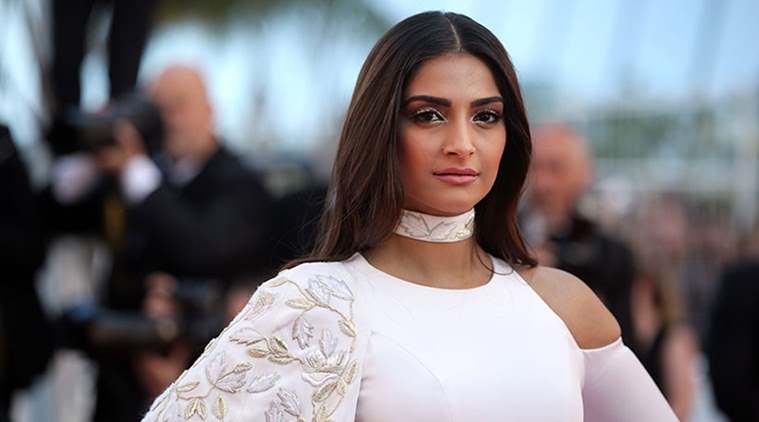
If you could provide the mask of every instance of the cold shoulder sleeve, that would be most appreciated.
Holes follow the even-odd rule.
[[[635,355],[625,346],[620,338],[613,343],[598,349],[583,349],[585,368],[585,378],[582,392],[585,417],[585,422],[635,422],[640,421],[663,422],[677,422],[677,418],[662,394]]]
[[[170,386],[153,404],[143,420],[153,422],[257,420],[272,422],[299,421],[353,421],[355,417],[362,360],[365,349],[359,340],[361,336],[354,317],[355,294],[338,271],[330,271],[330,264],[306,264],[282,273],[260,287],[243,310],[217,338],[209,343],[201,357]]]

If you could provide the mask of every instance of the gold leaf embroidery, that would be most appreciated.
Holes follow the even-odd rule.
[[[181,385],[177,387],[177,392],[182,393],[190,392],[191,391],[195,389],[200,383],[196,381],[192,381],[194,382],[189,382]]]
[[[348,366],[346,370],[346,372],[344,376],[345,380],[348,384],[352,383],[355,379],[358,373],[359,366],[357,361],[353,360]]]
[[[294,299],[290,299],[285,302],[287,306],[296,309],[304,310],[308,310],[312,309],[315,305],[312,301],[306,299],[296,298]]]
[[[272,288],[280,287],[290,281],[289,279],[282,277],[281,277],[272,281],[269,285]]]
[[[347,389],[348,383],[342,378],[341,377],[338,381],[337,386],[337,391],[340,396],[345,396]]]
[[[351,322],[344,320],[340,320],[339,322],[339,326],[342,332],[346,335],[351,337],[355,337],[356,335],[356,331],[355,327],[352,322]]]
[[[207,408],[205,402],[201,400],[197,400],[198,405],[197,412],[199,416],[200,416],[202,420],[206,420],[207,416]]]
[[[318,403],[323,401],[334,391],[337,386],[337,379],[333,379],[328,381],[323,385],[316,390],[313,394],[313,401]]]
[[[289,350],[287,345],[280,337],[276,336],[272,336],[270,340],[270,348],[271,352],[277,355],[289,354]]]
[[[266,356],[269,354],[269,350],[265,348],[261,347],[250,347],[248,348],[247,349],[247,353],[251,356],[255,358],[261,358]]]
[[[276,300],[276,297],[271,293],[265,290],[260,290],[255,296],[255,299],[251,305],[250,303],[250,309],[246,315],[244,319],[249,320],[256,319],[265,313],[269,309],[270,309]]]
[[[223,420],[226,415],[227,411],[227,404],[223,397],[220,394],[215,401],[212,411],[214,416],[219,420]]]
[[[205,404],[202,400],[198,398],[194,398],[191,402],[190,406],[188,406],[185,412],[184,416],[185,420],[188,420],[197,413],[204,421],[206,417],[206,409]]]
[[[329,416],[331,413],[329,407],[327,403],[323,403],[319,408],[316,415],[315,420],[316,418],[316,422],[329,422]]]

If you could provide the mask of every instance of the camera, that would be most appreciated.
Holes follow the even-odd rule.
[[[223,309],[224,287],[216,280],[192,280],[180,280],[177,289],[172,296],[172,300],[179,305],[181,312],[177,317],[151,318],[138,311],[112,309],[88,303],[77,304],[64,313],[57,325],[59,336],[58,344],[60,348],[80,350],[94,357],[117,356],[127,356],[136,351],[145,350],[161,351],[176,341],[180,340],[187,341],[197,347],[202,347],[224,328]]]
[[[115,144],[113,129],[118,122],[125,121],[134,125],[144,141],[146,150],[150,156],[161,149],[163,140],[164,128],[159,107],[149,98],[143,94],[137,93],[129,93],[119,98],[105,111],[97,113],[87,113],[76,107],[68,107],[62,110],[54,120],[47,137],[54,154],[60,155],[83,151],[88,152],[96,152],[101,149]]]

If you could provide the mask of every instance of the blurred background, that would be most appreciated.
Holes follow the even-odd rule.
[[[757,252],[756,222],[759,211],[759,50],[754,45],[759,36],[759,2],[752,0],[536,0],[532,1],[428,0],[161,0],[158,4],[139,74],[144,81],[169,63],[183,62],[203,69],[207,78],[219,133],[225,144],[257,166],[309,166],[326,178],[343,118],[361,63],[378,37],[393,24],[414,13],[432,9],[465,13],[493,31],[507,48],[518,71],[532,123],[552,121],[570,122],[587,136],[596,160],[596,182],[583,207],[608,229],[669,259],[694,327],[702,341],[706,333],[710,306],[722,266]],[[51,59],[51,7],[46,0],[0,0],[0,120],[9,125],[34,184],[41,187],[50,176],[51,156],[44,143],[44,131],[52,116],[47,74]],[[84,109],[99,110],[108,99],[106,40],[109,23],[107,6],[91,19],[82,77],[82,102]],[[705,395],[691,420],[722,421]],[[285,190],[298,180],[274,177],[268,181],[274,191]],[[29,420],[46,420],[30,409],[21,412]]]

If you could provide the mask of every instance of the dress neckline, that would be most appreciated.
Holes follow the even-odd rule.
[[[391,283],[407,290],[414,290],[422,292],[438,292],[441,294],[453,295],[459,293],[475,292],[489,289],[493,283],[496,274],[509,270],[509,268],[504,268],[500,262],[489,254],[486,255],[491,261],[494,271],[490,278],[484,283],[478,286],[466,288],[448,288],[429,286],[400,278],[385,272],[374,266],[360,253],[357,253],[350,259],[366,269],[365,270],[380,278],[385,282]]]

